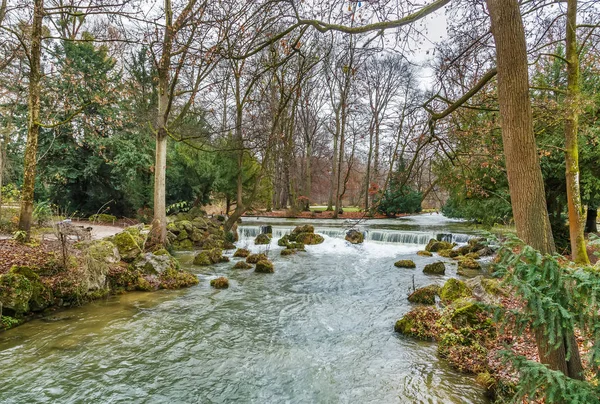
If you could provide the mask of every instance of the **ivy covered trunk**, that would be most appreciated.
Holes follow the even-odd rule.
[[[544,187],[534,134],[531,104],[529,97],[529,80],[526,41],[522,18],[517,0],[486,0],[491,20],[491,28],[496,48],[498,79],[498,99],[500,110],[504,153],[513,213],[518,236],[527,244],[545,254],[555,253],[555,248],[546,206]],[[553,369],[558,370],[571,377],[580,377],[578,370],[581,366],[577,349],[572,349],[569,362],[567,362],[566,347],[573,345],[565,343],[574,341],[573,335],[564,335],[563,343],[556,347],[548,347],[548,340],[544,327],[540,326],[536,331],[536,340],[541,361]]]
[[[24,173],[22,191],[22,196],[19,223],[19,229],[27,232],[28,238],[32,223],[37,157],[38,142],[40,127],[40,90],[41,68],[41,50],[43,10],[43,0],[35,0],[34,7],[33,24],[31,30],[31,45],[28,57],[30,64],[29,82],[28,111],[29,116],[28,123],[28,131],[24,162]]]
[[[576,35],[577,13],[577,0],[568,0],[567,11],[566,42],[567,76],[567,94],[566,101],[565,134],[566,180],[569,223],[569,231],[572,256],[572,261],[578,264],[589,264],[584,235],[584,211],[581,199],[579,177],[580,173],[579,164],[578,130],[580,95],[580,83],[579,60]]]

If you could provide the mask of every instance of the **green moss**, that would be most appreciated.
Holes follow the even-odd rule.
[[[173,241],[172,246],[173,250],[178,251],[188,251],[193,250],[194,246],[192,240],[188,239],[184,239],[186,240],[179,241],[177,240]]]
[[[426,274],[432,274],[441,275],[445,274],[445,264],[442,262],[434,262],[436,263],[429,264],[424,267],[423,272]]]
[[[157,256],[170,255],[168,251],[164,248],[161,248],[161,249],[154,251],[153,254]]]
[[[287,248],[282,250],[281,251],[280,255],[283,256],[288,256],[296,254],[298,252],[294,249]]]
[[[357,230],[351,230],[346,233],[345,240],[353,244],[360,244],[364,242],[364,234]]]
[[[435,298],[438,294],[440,289],[438,285],[431,285],[417,289],[412,293],[408,297],[409,302],[414,303],[429,305],[435,304]]]
[[[177,236],[177,240],[181,242],[182,241],[189,238],[188,232],[184,229],[185,230],[181,230],[180,232]]]
[[[26,277],[20,274],[12,273],[9,272],[0,276],[0,302],[4,310],[8,309],[12,315],[13,312],[17,317],[30,311],[29,302],[33,294],[33,289],[32,282]]]
[[[5,330],[7,330],[15,327],[23,323],[23,321],[25,320],[16,318],[9,316],[1,316],[0,319],[0,329]]]
[[[261,253],[259,254],[251,254],[246,258],[246,262],[248,263],[255,264],[259,261],[264,260],[268,260],[268,258],[266,255],[266,254]]]
[[[432,253],[428,251],[422,250],[423,251],[419,251],[418,250],[417,255],[422,256],[431,257],[433,254]]]
[[[268,260],[264,259],[262,259],[256,263],[255,272],[260,273],[274,273],[274,267],[273,263]]]
[[[460,254],[457,250],[451,249],[445,249],[443,250],[439,250],[438,253],[441,257],[452,258],[459,256]]]
[[[212,279],[210,282],[210,286],[211,286],[217,289],[225,289],[229,287],[229,282],[227,278],[225,277],[218,277],[220,278]]]
[[[92,222],[101,223],[108,223],[112,224],[116,222],[117,220],[116,216],[115,216],[108,214],[95,214],[90,216],[88,220]]]
[[[468,297],[472,297],[472,292],[468,286],[463,282],[457,279],[451,278],[444,284],[440,291],[440,297],[443,301],[447,302],[451,302],[456,300],[460,298]]]
[[[400,260],[396,262],[393,265],[399,268],[409,268],[411,269],[416,268],[416,264],[411,260]]]

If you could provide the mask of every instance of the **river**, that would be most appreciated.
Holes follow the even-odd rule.
[[[415,255],[431,237],[439,236],[462,244],[473,234],[464,224],[434,214],[390,220],[373,220],[359,225],[367,234],[365,244],[354,246],[343,240],[344,231],[350,224],[341,220],[315,220],[316,232],[324,235],[325,243],[307,247],[307,252],[282,258],[275,240],[305,220],[245,218],[239,230],[241,236],[238,245],[257,252],[267,250],[275,265],[275,274],[257,274],[252,271],[232,270],[234,261],[209,267],[192,267],[192,253],[178,253],[181,263],[200,277],[200,285],[185,290],[125,294],[57,313],[45,319],[35,320],[0,334],[0,403],[486,403],[482,390],[471,377],[455,372],[436,356],[436,345],[417,341],[394,334],[393,324],[411,308],[406,299],[409,288],[442,281],[456,274],[456,266],[453,262],[444,276],[426,276],[421,271],[422,265],[440,259]],[[265,224],[272,225],[274,237],[271,246],[254,246],[253,238]],[[218,276],[228,276],[231,288],[225,290],[213,290],[208,281]],[[394,268],[393,263],[400,259],[414,259],[418,270]]]

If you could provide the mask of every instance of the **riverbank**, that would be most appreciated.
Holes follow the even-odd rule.
[[[42,237],[25,243],[10,239],[0,239],[0,331],[9,329],[35,318],[41,317],[60,309],[77,306],[112,295],[133,291],[153,291],[163,289],[177,289],[196,285],[199,281],[196,276],[182,269],[178,261],[166,249],[154,249],[148,246],[149,227],[141,225],[132,226],[122,229],[114,226],[96,225],[94,231],[105,238],[85,241],[66,240],[60,243],[56,237]],[[199,210],[191,214],[184,214],[169,218],[169,235],[172,249],[191,249],[198,246],[217,248],[226,247],[226,234],[222,229],[222,222],[217,219],[208,218]]]

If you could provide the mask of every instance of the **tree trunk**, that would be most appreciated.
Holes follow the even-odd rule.
[[[370,196],[369,194],[371,178],[371,165],[373,150],[374,125],[374,124],[372,122],[369,129],[369,148],[367,158],[364,189],[365,190],[364,209],[366,213],[369,209],[369,200]]]
[[[526,42],[523,24],[517,0],[486,0],[491,18],[491,28],[496,47],[498,78],[498,99],[500,111],[503,143],[509,187],[517,235],[526,243],[545,254],[555,252],[555,248],[547,211],[543,180],[534,136],[531,104],[529,96],[529,81]],[[576,364],[579,358],[578,352],[572,354],[569,363],[565,360],[566,345],[564,341],[557,349],[547,346],[547,337],[542,328],[536,332],[536,340],[541,361],[553,369],[558,370],[571,377],[580,378],[577,368],[581,368],[581,364]],[[574,336],[566,336],[572,341]]]
[[[167,144],[168,132],[167,128],[169,109],[169,96],[171,56],[173,36],[172,9],[170,0],[164,0],[165,16],[165,25],[164,36],[162,46],[162,53],[157,71],[158,75],[158,100],[156,126],[156,137],[154,177],[154,215],[151,232],[151,245],[161,246],[165,244],[167,232],[166,227],[166,166]]]
[[[333,200],[335,183],[335,179],[337,175],[338,168],[337,167],[338,140],[339,134],[339,110],[336,110],[336,131],[334,135],[334,145],[332,163],[332,173],[330,178],[329,195],[328,200],[327,211],[333,211],[333,205],[334,201]]]
[[[579,179],[578,136],[578,125],[580,97],[580,82],[579,59],[576,34],[577,14],[577,0],[568,0],[567,5],[566,46],[567,70],[567,91],[566,102],[565,135],[566,179],[570,239],[572,259],[575,263],[585,265],[589,263],[584,235],[583,207],[581,199]]]
[[[43,9],[43,0],[35,0],[33,22],[31,34],[31,45],[29,54],[30,68],[29,78],[28,115],[28,132],[25,152],[21,207],[19,222],[19,229],[25,231],[28,239],[32,223],[37,157],[38,140],[40,127],[40,90],[41,68],[41,52],[42,30],[44,10]]]
[[[590,233],[596,233],[598,232],[597,223],[598,209],[595,207],[588,206],[586,219],[585,232]]]

